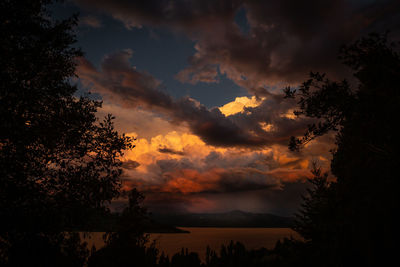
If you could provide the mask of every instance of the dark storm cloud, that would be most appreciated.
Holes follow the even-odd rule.
[[[155,166],[154,167],[160,168],[159,169],[161,174],[181,169],[195,169],[196,165],[191,161],[187,158],[183,158],[181,159],[167,159],[157,160]],[[151,169],[153,166],[150,166]]]
[[[82,17],[81,17],[79,21],[80,24],[86,26],[92,27],[94,28],[98,28],[102,27],[102,23],[101,22],[97,17],[90,15]]]
[[[135,0],[73,0],[78,4],[86,8],[93,9],[110,14],[116,18],[124,22],[127,27],[139,27],[143,24],[149,24],[155,26],[172,26],[190,29],[201,23],[205,18],[228,17],[232,17],[235,11],[240,5],[241,1],[223,0],[207,0],[197,1],[175,0],[145,0],[147,1]]]
[[[177,155],[184,155],[186,154],[182,151],[176,151],[176,150],[165,147],[161,148],[160,149],[159,147],[158,152],[163,153]]]
[[[136,161],[132,160],[127,160],[122,163],[122,168],[130,170],[135,169],[139,166],[141,165]]]
[[[363,34],[375,31],[381,32],[393,28],[393,25],[386,23],[394,19],[400,22],[399,17],[395,18],[394,15],[400,11],[399,1],[348,1],[342,0],[320,1],[316,0],[302,1],[278,0],[280,1],[246,1],[245,5],[248,11],[247,15],[253,34],[259,41],[267,44],[267,48],[270,52],[270,58],[276,58],[275,63],[271,63],[268,72],[277,77],[284,77],[288,74],[288,78],[297,81],[304,79],[304,75],[311,71],[317,71],[327,72],[335,76],[344,75],[337,57],[340,46],[352,42]]]
[[[241,192],[258,190],[263,189],[276,189],[280,187],[280,182],[277,180],[271,177],[264,171],[254,168],[248,167],[242,168],[235,168],[227,169],[227,171],[220,174],[220,179],[216,185],[216,189],[207,191],[203,193],[212,192],[218,192],[222,193],[235,192]]]
[[[212,150],[203,156],[194,158],[184,157],[157,160],[152,164],[145,166],[145,171],[133,170],[124,177],[124,183],[125,189],[136,187],[146,195],[146,203],[152,210],[169,208],[174,210],[185,211],[189,210],[196,211],[225,211],[235,209],[240,209],[258,212],[277,212],[280,204],[282,207],[281,212],[294,210],[297,206],[296,199],[300,199],[300,193],[291,191],[291,194],[287,194],[287,190],[293,187],[292,184],[300,185],[304,184],[306,178],[310,177],[310,172],[293,159],[281,165],[279,157],[280,152],[271,150],[267,151],[249,151],[241,153],[234,149],[229,151],[219,152]],[[281,167],[290,165],[291,169],[282,169]]]
[[[206,192],[189,195],[185,195],[167,192],[146,192],[145,204],[151,211],[160,212],[167,210],[175,212],[185,212],[189,211],[202,212],[224,212],[234,210],[244,210],[254,212],[266,212],[284,216],[292,216],[297,212],[302,202],[302,195],[305,194],[309,184],[301,182],[285,183],[281,189],[265,188],[260,188],[257,190],[219,194],[209,193]]]
[[[276,189],[280,187],[280,181],[267,172],[255,168],[245,167],[231,167],[233,168],[221,169],[211,169],[201,172],[194,169],[178,169],[172,172],[167,172],[162,175],[167,182],[160,187],[159,191],[164,192],[172,192],[186,194],[193,194],[204,193],[217,194],[235,192],[242,192],[263,189]]]
[[[218,0],[200,0],[190,1],[180,0],[166,1],[88,0],[75,0],[79,5],[100,10],[113,16],[131,27],[142,25],[167,27],[174,31],[181,31],[196,42],[196,52],[189,60],[189,66],[176,75],[180,81],[189,83],[218,81],[218,73],[223,74],[254,94],[261,95],[265,92],[260,86],[283,82],[296,83],[302,81],[310,71],[328,72],[335,77],[341,77],[346,74],[337,59],[338,48],[342,45],[351,42],[361,35],[373,31],[381,32],[388,29],[394,31],[392,36],[397,37],[400,24],[400,1],[372,1],[340,0],[320,1],[316,0],[306,1],[278,0],[265,1],[249,0],[238,1]],[[250,31],[244,33],[235,22],[235,16],[241,8],[245,9]]]
[[[154,181],[151,183],[143,184],[140,179],[134,178],[137,175],[133,175],[131,182],[140,184],[140,190],[146,192],[165,192],[188,195],[204,193],[211,194],[223,194],[227,193],[252,191],[264,189],[273,190],[281,190],[284,183],[294,183],[300,181],[304,181],[311,176],[310,172],[296,165],[297,169],[281,169],[273,156],[262,153],[255,152],[244,154],[222,154],[212,151],[208,155],[200,160],[194,161],[185,157],[178,159],[169,159],[157,160],[156,163],[148,166],[147,179]]]
[[[136,106],[143,105],[151,109],[155,105],[160,108],[171,109],[173,104],[171,97],[158,89],[160,82],[147,73],[137,71],[129,65],[129,59],[132,55],[132,51],[127,49],[117,53],[104,57],[101,66],[101,72],[98,72],[94,66],[88,61],[83,58],[79,59],[79,65],[77,69],[78,75],[89,85],[93,85],[96,91],[117,102],[125,106]]]
[[[77,69],[78,74],[84,83],[91,86],[105,97],[128,108],[142,107],[166,116],[174,123],[179,124],[183,122],[189,126],[193,134],[197,135],[205,142],[210,145],[227,147],[231,146],[258,147],[286,142],[290,136],[300,129],[303,133],[305,126],[305,120],[292,120],[282,116],[295,103],[288,101],[284,102],[282,96],[269,94],[260,106],[246,109],[245,112],[226,117],[218,108],[207,109],[204,105],[188,97],[175,100],[162,90],[161,83],[147,73],[138,71],[130,65],[129,61],[133,51],[125,50],[105,57],[101,65],[100,72],[96,69],[86,60],[82,58]],[[269,132],[262,128],[262,124],[273,124],[275,128]]]
[[[179,169],[176,165],[174,170],[160,174],[160,179],[164,182],[157,184],[149,185],[141,184],[138,188],[148,196],[156,195],[156,199],[152,199],[153,206],[162,205],[168,203],[171,197],[174,202],[178,200],[182,204],[202,195],[218,196],[227,194],[253,192],[261,190],[270,191],[281,191],[282,185],[278,179],[264,171],[255,168],[243,167],[237,167],[225,169],[212,169],[201,171],[194,169]],[[174,166],[168,166],[171,170]],[[132,186],[135,186],[135,182],[132,182]]]
[[[306,194],[306,189],[310,187],[310,184],[299,181],[291,183],[284,183],[281,190],[272,190],[257,192],[256,197],[257,195],[262,203],[267,203],[266,207],[264,207],[264,211],[279,215],[286,216],[292,216],[299,211],[300,206],[303,202],[302,196]]]

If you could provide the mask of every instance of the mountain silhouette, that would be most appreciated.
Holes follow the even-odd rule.
[[[176,226],[179,227],[290,227],[292,222],[292,218],[279,216],[267,213],[253,213],[236,210],[224,213],[152,213],[151,218],[158,223]]]

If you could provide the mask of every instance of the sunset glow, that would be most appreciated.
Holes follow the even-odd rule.
[[[294,115],[296,101],[283,98],[282,89],[289,85],[295,88],[306,79],[310,70],[327,71],[333,77],[340,77],[344,72],[336,62],[337,49],[368,23],[372,26],[372,20],[365,19],[363,25],[355,23],[352,27],[345,27],[343,18],[332,24],[328,21],[314,23],[314,8],[306,8],[296,16],[307,16],[307,20],[293,20],[293,14],[266,1],[243,1],[219,6],[217,1],[205,5],[188,3],[174,6],[132,4],[121,1],[104,1],[76,0],[65,4],[60,15],[79,10],[84,16],[78,29],[78,39],[86,54],[78,60],[77,72],[81,92],[93,92],[95,97],[103,100],[103,108],[99,110],[99,118],[110,112],[116,117],[115,125],[120,132],[136,138],[134,150],[124,152],[123,179],[125,189],[136,187],[146,194],[146,205],[155,210],[167,208],[181,210],[230,210],[237,207],[237,194],[246,208],[259,212],[277,211],[287,215],[296,210],[306,187],[305,179],[310,177],[311,162],[317,162],[325,170],[329,171],[331,155],[330,150],[335,147],[333,134],[307,144],[301,153],[290,152],[287,147],[291,136],[302,136],[312,120]],[[351,15],[342,13],[341,9],[331,8],[331,18]],[[319,35],[320,27],[324,29],[325,35]],[[322,14],[329,9],[321,8]],[[302,21],[299,25],[292,21]]]

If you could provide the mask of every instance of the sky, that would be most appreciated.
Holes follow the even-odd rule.
[[[284,99],[282,91],[286,86],[297,87],[308,78],[310,71],[327,73],[330,79],[352,79],[348,69],[338,61],[338,52],[341,45],[348,44],[369,33],[390,30],[395,39],[400,28],[400,1],[351,0],[307,1],[273,0],[268,1],[246,0],[153,0],[139,1],[117,0],[71,0],[51,6],[55,16],[61,19],[79,12],[79,23],[77,29],[77,45],[83,49],[84,57],[77,59],[77,72],[80,93],[91,92],[95,98],[103,100],[103,107],[98,113],[100,118],[110,112],[115,116],[115,127],[119,132],[135,138],[135,147],[123,156],[123,189],[137,188],[145,194],[145,204],[152,212],[223,212],[233,210],[291,215],[298,209],[309,178],[312,162],[317,162],[325,171],[329,171],[331,155],[330,149],[334,149],[334,133],[310,142],[301,152],[289,152],[288,145],[290,136],[301,136],[313,119],[293,116],[297,105],[295,100]]]

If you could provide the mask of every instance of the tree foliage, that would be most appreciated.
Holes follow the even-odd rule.
[[[68,254],[68,242],[76,241],[72,235],[68,236],[60,233],[69,229],[89,229],[92,215],[108,211],[106,204],[119,195],[120,185],[121,163],[119,159],[125,149],[132,148],[131,138],[118,134],[113,125],[113,117],[110,115],[99,121],[95,113],[102,103],[87,96],[76,97],[77,87],[70,82],[75,75],[75,58],[82,55],[81,51],[74,47],[75,39],[74,28],[77,23],[77,16],[64,20],[54,20],[46,6],[53,1],[47,0],[0,1],[0,28],[2,35],[0,43],[0,214],[2,225],[0,236],[2,255],[13,255],[12,251],[18,248],[23,253],[20,240],[41,240],[39,243],[46,244]],[[26,244],[24,249],[33,255],[36,250]],[[13,261],[5,256],[4,261]]]
[[[395,235],[387,229],[395,229],[395,214],[398,207],[395,186],[398,174],[396,172],[400,160],[397,150],[400,146],[397,134],[397,113],[400,100],[400,57],[394,45],[389,43],[386,35],[372,34],[342,48],[340,59],[352,70],[357,81],[357,86],[350,86],[347,81],[333,82],[327,79],[324,74],[312,73],[310,79],[301,85],[298,90],[285,89],[286,97],[298,98],[299,110],[296,114],[315,118],[318,122],[310,126],[302,138],[292,137],[289,147],[293,150],[297,150],[311,140],[332,130],[336,132],[336,146],[330,168],[338,180],[327,188],[319,173],[314,173],[317,178],[314,182],[315,188],[310,192],[310,198],[306,198],[298,223],[297,229],[310,244],[314,253],[319,253],[319,266],[345,266],[353,264],[360,266],[377,266],[395,256]]]
[[[119,267],[128,266],[149,266],[147,267],[157,266],[159,258],[158,255],[158,250],[155,245],[155,242],[149,243],[149,235],[144,233],[146,224],[149,220],[146,209],[141,206],[144,196],[134,188],[126,194],[128,194],[128,206],[119,214],[115,228],[111,231],[106,233],[104,237],[105,243],[104,247],[92,253],[88,261],[88,267],[111,266]]]
[[[315,138],[323,135],[330,131],[339,131],[342,125],[351,112],[355,98],[349,84],[346,80],[339,82],[329,80],[325,74],[310,72],[310,79],[302,83],[298,89],[292,90],[288,86],[284,91],[286,98],[298,98],[299,110],[295,110],[294,113],[297,116],[304,116],[317,118],[319,122],[309,125],[307,131],[302,138],[291,137],[289,148],[293,151],[299,151],[300,148]]]
[[[311,240],[314,242],[326,235],[326,229],[320,229],[316,228],[326,225],[328,220],[331,219],[331,215],[332,207],[328,207],[329,199],[335,196],[331,196],[332,190],[331,185],[328,181],[328,173],[322,173],[321,169],[315,162],[312,170],[313,178],[307,179],[313,186],[307,190],[307,195],[303,197],[303,202],[302,207],[296,215],[296,219],[293,228],[296,232],[300,233],[303,238],[307,241]]]

